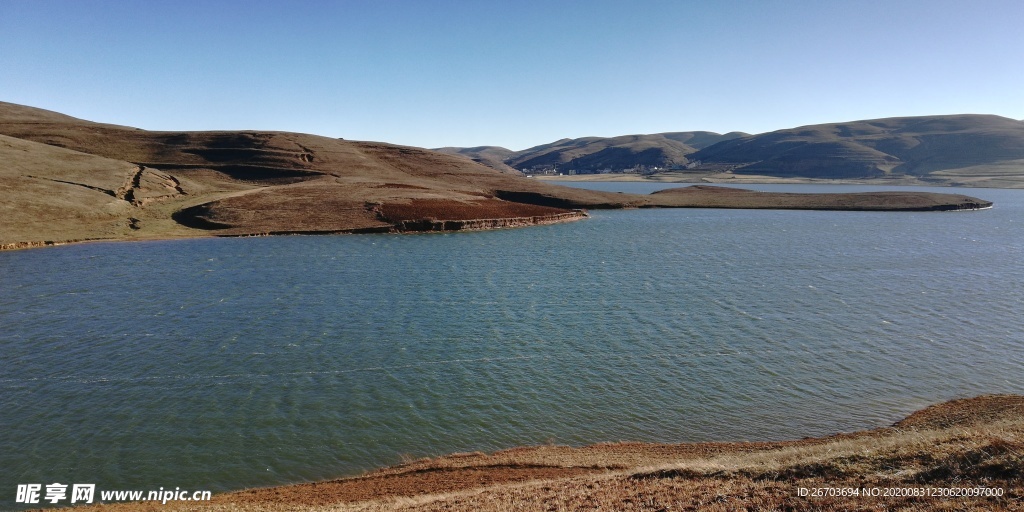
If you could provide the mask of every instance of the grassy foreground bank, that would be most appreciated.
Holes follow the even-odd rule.
[[[627,510],[631,511],[726,510],[795,510],[804,511],[884,510],[1024,510],[1024,396],[999,395],[951,401],[921,410],[887,428],[786,442],[677,444],[609,443],[577,448],[554,446],[515,448],[490,454],[472,453],[417,460],[352,478],[219,494],[211,502],[125,503],[77,509],[82,510],[141,510],[390,511]],[[802,496],[802,490],[827,494],[842,489],[893,494],[889,496]],[[925,496],[920,494],[951,493],[973,494],[978,487],[998,491],[1002,496]]]

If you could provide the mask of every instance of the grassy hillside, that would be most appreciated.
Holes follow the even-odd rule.
[[[1009,181],[1024,180],[1024,122],[991,115],[951,115],[895,118],[807,126],[739,138],[712,145],[689,156],[706,166],[729,165],[734,173],[789,177],[826,178],[865,178],[909,176],[949,184],[970,183],[982,180]]]
[[[515,175],[522,175],[522,173],[509,165],[505,164],[505,161],[514,155],[513,151],[502,147],[494,146],[481,146],[468,148],[449,147],[437,148],[433,150],[443,153],[463,156],[481,164],[504,173]]]
[[[731,132],[724,134],[719,134],[714,132],[702,131],[692,131],[690,132],[670,132],[658,134],[668,139],[678,141],[698,150],[703,149],[716,143],[750,135],[743,132]]]
[[[380,143],[348,141],[299,133],[246,131],[158,132],[88,122],[48,111],[0,102],[0,182],[4,191],[0,207],[11,214],[0,223],[0,244],[29,244],[89,239],[156,238],[188,236],[310,232],[339,232],[389,230],[404,219],[388,219],[387,211],[416,211],[429,218],[447,219],[455,211],[459,219],[537,217],[534,198],[562,214],[575,206],[608,205],[620,207],[637,200],[611,194],[554,186],[501,173],[467,159],[426,150]]]
[[[708,145],[742,135],[736,132],[724,135],[707,132],[674,132],[669,133],[646,135],[630,135],[615,137],[588,137],[576,139],[565,139],[520,151],[505,160],[506,164],[523,171],[540,168],[556,166],[560,170],[593,170],[604,169],[623,170],[638,166],[655,167],[667,167],[689,163],[687,156]]]
[[[1024,187],[1024,122],[992,115],[965,115],[890,118],[806,126],[755,135],[732,132],[723,135],[711,132],[672,132],[648,135],[564,139],[516,152],[489,146],[478,148],[442,148],[447,152],[462,154],[491,167],[507,171],[509,166],[528,172],[556,169],[560,172],[610,169],[613,173],[639,167],[649,171],[658,166],[661,181],[708,181],[792,179],[871,180],[901,184],[1006,187]],[[687,165],[686,171],[666,172],[665,168]]]

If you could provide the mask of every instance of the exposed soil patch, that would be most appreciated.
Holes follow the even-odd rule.
[[[567,209],[519,203],[494,199],[482,199],[469,202],[425,199],[413,200],[403,203],[389,203],[381,206],[380,210],[383,218],[391,222],[424,219],[447,220],[493,219],[542,216],[570,213]]]
[[[605,200],[598,202],[591,200],[584,200],[557,194],[530,191],[504,190],[495,190],[495,196],[506,201],[565,209],[582,208],[613,209],[641,205],[645,203],[632,194],[622,194],[617,197],[611,196],[614,201]]]

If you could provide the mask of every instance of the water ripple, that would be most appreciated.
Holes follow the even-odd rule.
[[[166,483],[215,490],[341,476],[414,456],[552,442],[578,444],[618,440],[675,441],[794,438],[884,425],[933,401],[988,392],[1024,392],[1019,376],[1024,358],[1024,271],[1019,264],[1024,247],[1024,197],[1020,191],[993,191],[999,209],[965,215],[702,210],[595,212],[589,221],[521,230],[424,236],[295,237],[92,245],[0,254],[0,351],[0,433],[0,489],[28,481],[95,481],[104,488],[149,488]]]

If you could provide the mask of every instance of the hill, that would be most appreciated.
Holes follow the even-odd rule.
[[[433,150],[443,153],[463,156],[481,164],[504,173],[515,175],[522,175],[523,173],[516,169],[504,163],[516,153],[511,150],[496,146],[481,146],[477,147],[467,148],[450,147],[436,148]]]
[[[417,148],[372,142],[356,142],[298,133],[253,131],[161,132],[90,122],[39,109],[0,102],[0,184],[4,190],[0,210],[8,214],[0,224],[0,245],[18,246],[91,239],[136,239],[192,236],[483,228],[567,220],[582,216],[570,209],[590,206],[623,207],[643,199],[555,186],[500,173],[467,159]],[[421,220],[443,220],[449,224],[415,223]]]
[[[724,135],[705,131],[674,132],[644,135],[629,135],[613,137],[588,137],[573,139],[564,139],[519,151],[512,151],[498,146],[484,146],[468,148],[453,147],[435,148],[439,152],[461,155],[500,171],[510,173],[536,172],[545,170],[574,171],[585,173],[607,170],[618,172],[638,168],[668,168],[689,163],[688,155],[718,142],[748,135],[740,132],[732,132]]]
[[[595,171],[603,169],[618,171],[639,167],[657,167],[664,168],[684,165],[689,162],[688,156],[700,149],[721,141],[744,135],[736,132],[722,135],[711,132],[674,132],[648,135],[628,135],[608,138],[604,137],[587,137],[575,139],[565,139],[517,152],[505,160],[507,164],[522,171],[540,170],[557,167],[559,171]]]
[[[894,178],[908,177],[939,184],[959,185],[1024,186],[1024,122],[991,115],[947,115],[939,116],[891,118],[807,126],[742,137],[712,145],[689,155],[690,160],[699,161],[703,167],[717,168],[728,167],[733,174],[832,179]]]

